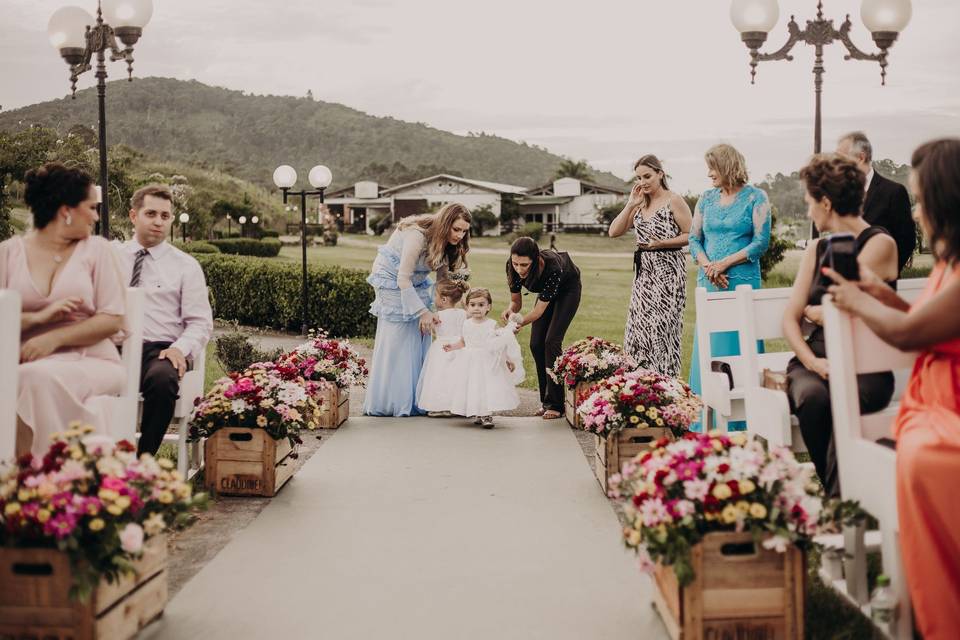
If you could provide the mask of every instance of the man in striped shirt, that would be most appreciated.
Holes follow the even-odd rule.
[[[138,453],[156,453],[173,416],[181,379],[193,360],[204,358],[205,347],[212,334],[212,316],[204,274],[196,259],[167,242],[174,217],[172,192],[164,185],[150,184],[136,191],[131,200],[130,219],[134,228],[134,237],[119,246],[118,252],[128,285],[145,289],[144,334],[141,379],[143,406]]]

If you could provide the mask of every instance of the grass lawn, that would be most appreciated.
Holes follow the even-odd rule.
[[[632,259],[623,257],[581,256],[573,258],[581,271],[583,290],[580,308],[566,336],[565,345],[590,335],[622,343],[626,316],[633,282]],[[508,252],[508,243],[498,238],[483,238],[472,242],[473,246],[502,249],[502,255],[476,252],[470,256],[471,286],[490,288],[494,301],[494,314],[498,317],[510,298],[505,281],[505,263]],[[376,254],[376,247],[387,240],[382,237],[351,235],[350,238],[365,241],[367,246],[308,247],[308,260],[312,263],[337,265],[364,270],[369,269]],[[693,297],[696,280],[696,270],[691,260],[687,274],[687,303],[684,314],[682,349],[682,377],[686,379],[690,366],[695,318]],[[576,247],[570,250],[591,253],[603,252],[622,253],[631,250],[633,239],[614,239],[570,234],[561,239],[576,239]],[[795,277],[802,251],[788,251],[784,260],[773,271],[768,279],[768,286],[789,286]],[[519,337],[524,354],[524,364],[527,376],[523,386],[536,389],[537,381],[528,344],[529,329],[523,329]],[[284,247],[276,260],[300,262],[300,247]],[[928,254],[914,258],[914,266],[920,270],[929,270],[933,260]],[[531,309],[536,296],[524,295],[524,310]],[[772,344],[773,350],[782,350],[786,345]]]

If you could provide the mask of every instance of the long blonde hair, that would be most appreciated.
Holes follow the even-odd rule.
[[[433,269],[437,269],[446,261],[448,268],[454,270],[462,268],[467,266],[466,254],[469,250],[469,233],[465,235],[459,244],[451,245],[446,241],[455,221],[461,219],[470,224],[471,215],[468,209],[460,203],[447,203],[439,211],[433,214],[425,214],[407,217],[399,222],[398,228],[402,230],[416,226],[422,231],[426,239],[427,251],[427,264]]]

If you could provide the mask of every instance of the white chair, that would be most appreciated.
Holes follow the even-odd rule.
[[[917,354],[903,352],[883,342],[861,321],[837,310],[829,296],[824,298],[824,317],[834,431],[841,490],[845,499],[857,500],[862,508],[878,520],[880,529],[883,570],[888,575],[899,602],[899,613],[895,627],[890,633],[893,638],[912,638],[910,601],[901,559],[896,497],[896,455],[894,449],[877,443],[877,439],[889,437],[895,411],[888,410],[868,415],[860,416],[857,374],[890,371],[901,372],[911,370]],[[862,606],[867,600],[864,567],[854,566],[847,576],[848,594]],[[847,553],[853,552],[854,564],[862,559],[862,530],[852,540],[848,538]]]
[[[145,292],[139,288],[126,288],[126,309],[124,327],[124,339],[122,343],[122,361],[125,372],[125,379],[123,391],[120,396],[103,396],[97,399],[99,409],[109,415],[109,435],[118,441],[123,439],[135,444],[139,402],[139,393],[143,339]]]
[[[206,343],[204,344],[199,357],[194,360],[194,368],[186,373],[180,381],[179,396],[176,403],[172,422],[176,425],[176,433],[167,432],[163,437],[164,441],[175,442],[177,446],[177,467],[184,478],[189,479],[203,468],[202,442],[188,443],[187,439],[189,421],[192,416],[196,400],[204,395]]]
[[[15,448],[17,428],[17,397],[20,348],[21,301],[19,293],[14,290],[0,290],[0,469],[6,462],[12,462],[15,457]]]
[[[788,401],[785,393],[761,387],[761,373],[764,368],[784,372],[793,352],[757,353],[757,340],[783,339],[782,320],[789,300],[790,288],[756,290],[747,285],[739,285],[737,289],[740,318],[740,348],[743,358],[745,374],[743,380],[747,429],[763,438],[770,444],[776,446],[786,446],[797,452],[806,451],[796,418],[790,414]],[[926,278],[898,280],[898,295],[908,302],[913,302],[926,285]],[[896,400],[900,397],[905,379],[903,375],[898,375],[894,400],[888,412],[897,410]]]
[[[695,291],[696,329],[699,348],[698,362],[692,364],[699,367],[701,379],[701,397],[703,404],[701,423],[704,430],[708,430],[710,413],[715,417],[715,427],[725,431],[729,421],[745,420],[743,381],[745,377],[743,356],[711,356],[710,334],[717,332],[739,331],[740,325],[739,311],[735,292],[710,292],[699,286]],[[712,371],[711,362],[726,362],[731,368],[734,384],[732,389],[725,373]]]
[[[797,452],[806,451],[796,420],[792,418],[786,393],[762,387],[762,370],[785,371],[789,361],[795,354],[791,351],[758,353],[757,340],[783,339],[782,322],[791,294],[791,288],[755,289],[748,285],[740,285],[735,289],[739,308],[739,342],[744,364],[743,386],[747,427],[748,431],[764,438],[770,446],[785,446]]]

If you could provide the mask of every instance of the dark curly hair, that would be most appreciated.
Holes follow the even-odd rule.
[[[24,200],[31,210],[33,217],[33,226],[37,229],[44,229],[54,218],[62,205],[74,207],[87,198],[93,181],[89,174],[80,169],[68,167],[60,163],[52,162],[26,172],[24,179],[25,187]]]
[[[839,216],[860,216],[865,193],[866,176],[856,163],[835,154],[817,154],[800,170],[800,177],[804,181],[806,189],[815,200],[819,201],[827,197],[830,201],[833,209]]]
[[[911,159],[911,165],[915,171],[919,191],[918,195],[925,217],[929,224],[931,236],[931,245],[937,252],[938,258],[951,262],[960,258],[960,138],[944,138],[928,142],[915,149]]]

